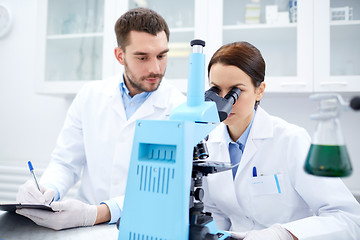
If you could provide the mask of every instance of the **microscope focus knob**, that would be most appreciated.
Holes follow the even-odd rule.
[[[197,188],[194,193],[194,198],[199,201],[203,201],[202,200],[204,196],[204,190],[201,188]]]

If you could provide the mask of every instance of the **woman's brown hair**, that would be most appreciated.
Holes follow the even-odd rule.
[[[235,42],[233,43],[227,44],[218,49],[214,54],[211,59],[208,66],[208,74],[210,77],[210,70],[213,64],[218,63],[225,65],[229,65],[236,66],[250,76],[252,80],[254,87],[258,87],[264,81],[265,73],[265,62],[262,56],[260,51],[254,46],[247,42]]]

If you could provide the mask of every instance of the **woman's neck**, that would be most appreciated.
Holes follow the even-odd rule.
[[[253,114],[253,113],[251,114],[243,120],[239,120],[237,123],[230,125],[227,126],[228,131],[231,138],[235,143],[245,131],[251,122]]]

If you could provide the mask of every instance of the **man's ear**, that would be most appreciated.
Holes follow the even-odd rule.
[[[117,47],[114,50],[115,56],[119,63],[123,65],[125,64],[124,57],[125,54],[123,50],[121,49],[123,48]]]

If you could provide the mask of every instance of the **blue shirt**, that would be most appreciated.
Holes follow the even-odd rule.
[[[240,162],[242,155],[243,151],[244,151],[249,134],[254,118],[256,111],[254,110],[252,119],[250,123],[246,129],[236,142],[234,142],[231,138],[229,134],[229,150],[230,160],[232,164],[232,165],[237,164]],[[233,167],[233,176],[235,179],[235,176],[238,166],[234,166],[236,167]]]
[[[144,92],[134,95],[136,96],[131,97],[129,93],[129,91],[126,85],[125,84],[124,79],[122,76],[122,81],[120,82],[120,86],[119,86],[123,102],[125,111],[125,113],[128,120],[136,111],[145,101],[151,94],[153,92]]]

